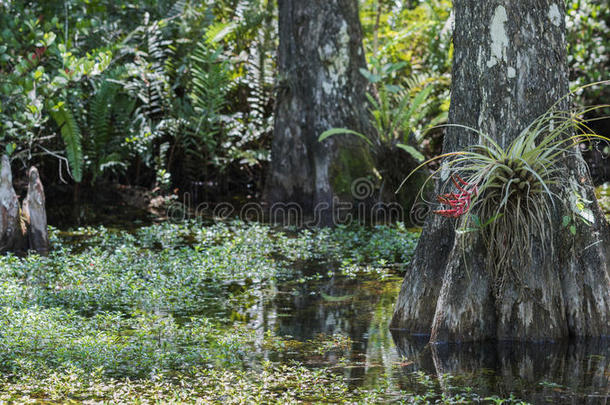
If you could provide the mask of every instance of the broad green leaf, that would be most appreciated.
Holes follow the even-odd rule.
[[[47,47],[51,45],[55,40],[56,38],[56,34],[52,32],[46,32],[43,37],[44,45]]]
[[[358,69],[362,75],[371,83],[376,83],[382,80],[382,76],[375,74],[374,74],[363,68]]]
[[[426,101],[432,90],[432,86],[428,86],[422,90],[414,97],[410,107],[407,113],[408,120],[412,117],[415,112],[419,110],[422,104]]]
[[[82,136],[78,125],[70,110],[62,102],[57,104],[53,107],[47,109],[59,127],[61,135],[66,147],[66,155],[71,171],[72,176],[76,182],[80,182],[82,179],[83,154],[82,149]]]
[[[16,148],[16,144],[14,142],[6,145],[5,150],[7,155],[10,156],[11,156],[13,152],[14,152]]]
[[[413,147],[409,145],[401,144],[403,143],[399,143],[395,146],[405,151],[410,154],[413,158],[420,162],[424,161],[425,159],[424,155],[422,154]]]
[[[320,136],[318,140],[319,142],[323,141],[331,136],[341,134],[345,134],[354,135],[366,141],[369,145],[373,146],[373,144],[364,134],[351,130],[343,128],[333,128],[323,132]]]
[[[385,75],[387,75],[394,72],[399,70],[407,66],[407,62],[403,61],[402,62],[394,63],[389,63],[383,66],[382,71],[383,71]]]

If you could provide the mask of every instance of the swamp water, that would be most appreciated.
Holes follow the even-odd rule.
[[[262,335],[267,330],[301,341],[310,341],[321,335],[348,337],[351,344],[326,353],[300,353],[298,348],[279,359],[271,350],[263,354],[273,359],[283,361],[298,360],[311,367],[327,367],[345,376],[352,386],[367,389],[382,389],[389,393],[388,398],[400,399],[400,391],[420,393],[420,399],[434,401],[444,394],[453,401],[494,403],[494,398],[514,398],[533,403],[576,404],[610,404],[610,341],[566,342],[551,344],[529,344],[427,345],[427,339],[389,331],[388,327],[402,278],[394,276],[384,280],[360,280],[341,277],[300,283],[287,283],[268,295],[261,294],[259,301],[248,310],[248,324]]]
[[[213,227],[160,225],[129,232],[94,230],[60,233],[59,237],[71,252],[58,268],[71,269],[91,260],[92,276],[77,277],[76,283],[64,281],[42,295],[46,299],[74,309],[81,302],[91,302],[99,308],[101,297],[108,308],[131,316],[134,299],[142,300],[141,309],[160,319],[175,320],[176,327],[188,329],[193,320],[206,318],[248,329],[254,336],[254,344],[246,349],[245,367],[257,373],[263,361],[290,366],[299,363],[310,369],[324,368],[344,378],[351,391],[379,392],[376,402],[437,403],[510,403],[601,404],[610,403],[610,350],[608,341],[566,342],[551,344],[531,344],[427,345],[427,338],[391,332],[388,327],[402,280],[400,272],[386,269],[405,259],[401,254],[407,250],[412,251],[416,238],[403,229],[385,228],[309,232],[305,234],[285,234],[261,225],[229,224]],[[122,281],[117,281],[115,290],[100,289],[99,297],[81,289],[81,281],[97,292],[97,281],[86,281],[91,277],[123,277],[128,268],[135,286],[134,293],[121,289]],[[355,272],[345,271],[344,264],[337,264],[345,258],[354,265]],[[379,263],[384,263],[377,269],[362,271],[371,262]],[[198,347],[183,346],[181,350],[197,352]],[[134,344],[138,345],[137,330],[133,329]],[[216,270],[205,276],[208,267]]]

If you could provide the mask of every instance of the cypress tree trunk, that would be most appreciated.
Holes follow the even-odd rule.
[[[569,336],[601,336],[610,334],[610,277],[608,267],[608,227],[597,204],[586,167],[578,151],[563,162],[565,179],[572,186],[558,191],[566,200],[575,190],[591,202],[594,222],[591,226],[579,224],[576,237],[560,227],[562,212],[553,212],[553,240],[540,240],[532,234],[533,254],[530,265],[520,269],[525,289],[510,282],[494,294],[488,254],[480,238],[471,239],[467,245],[454,232],[455,222],[439,217],[430,218],[421,237],[412,268],[405,278],[395,311],[391,327],[408,330],[414,333],[431,333],[431,342],[484,340],[488,339],[551,340]],[[532,2],[455,0],[454,62],[450,122],[480,129],[504,148],[533,120],[545,112],[568,92],[565,33],[565,3],[557,0],[537,0]],[[444,145],[444,152],[460,150],[479,141],[472,132],[453,127],[448,130]],[[552,243],[556,249],[540,249]]]
[[[335,127],[342,127],[366,133],[368,116],[365,94],[366,81],[358,69],[366,67],[362,45],[362,37],[357,0],[279,0],[279,87],[275,110],[275,121],[271,168],[266,185],[264,198],[272,208],[274,203],[295,203],[300,205],[303,213],[311,215],[317,209],[324,225],[332,222],[333,197],[338,197],[343,201],[351,201],[351,188],[353,180],[369,173],[371,162],[369,154],[361,143],[348,136],[332,137],[323,142],[318,142],[318,137],[323,131]]]

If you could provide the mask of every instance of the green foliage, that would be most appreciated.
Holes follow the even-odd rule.
[[[405,147],[410,137],[415,135],[416,129],[426,118],[427,111],[431,103],[429,99],[432,90],[431,86],[422,87],[418,83],[411,88],[403,89],[397,86],[383,85],[376,89],[377,98],[368,93],[369,102],[372,106],[371,111],[373,118],[373,126],[378,138],[377,142],[380,148],[389,149],[396,147]],[[416,160],[423,161],[423,155],[407,150]],[[412,146],[410,150],[416,150]]]
[[[12,157],[29,164],[57,157],[68,159],[74,178],[90,184],[107,180],[125,180],[146,185],[183,186],[204,178],[224,182],[236,173],[261,177],[260,169],[269,158],[276,69],[277,23],[276,3],[264,0],[227,0],[215,2],[165,1],[50,0],[43,2],[3,2],[0,22],[0,143],[15,146]],[[365,53],[371,70],[364,73],[372,84],[370,92],[376,132],[392,138],[392,146],[418,158],[417,148],[432,153],[438,134],[423,131],[430,123],[442,121],[448,112],[451,57],[451,2],[447,0],[410,1],[399,3],[383,0],[360,0]],[[601,0],[581,0],[568,2],[568,37],[572,84],[603,80],[608,69],[608,9]],[[72,115],[71,125],[60,129],[49,108],[61,101],[67,106],[63,116]],[[605,102],[607,88],[593,85],[582,92],[587,104]],[[76,155],[74,128],[80,128],[82,157]],[[408,119],[411,105],[416,108]]]
[[[223,48],[212,49],[205,40],[201,39],[197,44],[195,49],[191,56],[190,88],[188,93],[192,106],[192,115],[188,116],[186,128],[175,136],[177,144],[177,153],[181,153],[185,158],[183,163],[186,175],[190,178],[198,180],[206,174],[202,170],[209,159],[215,159],[218,165],[219,144],[223,142],[222,113],[227,104],[226,100],[230,82],[228,62],[222,58]]]
[[[367,134],[343,128],[334,128],[324,131],[317,140],[322,141],[334,135],[345,134],[358,137],[366,143],[375,161],[375,171],[382,181],[381,190],[388,186],[393,193],[398,186],[399,179],[407,173],[399,171],[407,169],[417,163],[411,164],[401,155],[404,151],[414,163],[425,160],[424,155],[416,148],[423,138],[423,126],[428,125],[435,125],[446,120],[446,113],[438,113],[438,102],[430,99],[434,86],[428,78],[423,77],[414,77],[406,81],[406,88],[396,84],[390,84],[392,74],[404,68],[405,62],[376,67],[370,72],[362,69],[361,73],[370,81],[371,92],[367,93],[369,104],[371,131]],[[432,110],[436,111],[438,115],[432,119],[429,115]]]
[[[579,90],[582,103],[588,105],[606,103],[610,96],[610,91],[607,86],[592,86],[584,87],[585,84],[609,80],[610,62],[609,54],[610,46],[610,9],[604,0],[576,0],[567,2],[567,27],[568,55],[570,70],[570,78],[572,87]],[[608,115],[608,108],[602,113]]]
[[[452,43],[451,38],[453,21],[451,15],[452,3],[448,0],[438,0],[416,1],[399,3],[380,0],[362,0],[360,9],[364,35],[364,48],[373,74],[379,76],[383,75],[382,67],[400,65],[404,67],[397,71],[391,72],[383,79],[386,84],[404,86],[403,78],[425,78],[426,84],[434,84],[433,99],[438,100],[439,105],[427,111],[429,120],[448,111],[449,102],[450,75],[452,59]],[[412,83],[407,83],[406,88],[415,88]],[[424,80],[418,80],[420,86]]]
[[[263,138],[270,131],[271,88],[273,84],[271,53],[275,46],[274,11],[272,2],[252,1],[201,3],[187,1],[161,2],[52,1],[26,6],[22,3],[3,4],[0,25],[3,44],[0,48],[0,95],[1,141],[16,145],[14,156],[28,164],[47,157],[64,157],[69,161],[75,180],[93,183],[114,176],[115,180],[126,175],[140,174],[134,181],[140,182],[155,176],[165,183],[170,170],[186,182],[200,178],[203,170],[219,171],[236,161],[240,165],[257,165],[265,155],[266,142]],[[216,27],[231,21],[232,29],[223,35],[209,36]],[[61,111],[48,111],[58,100],[70,106]],[[51,134],[59,128],[65,146]],[[80,130],[81,148],[76,147],[77,126]],[[247,50],[257,50],[245,60],[241,55]],[[197,159],[182,159],[184,150]],[[190,170],[181,168],[182,163],[190,168],[191,179],[184,175]],[[57,116],[54,123],[47,116]],[[202,60],[212,55],[214,60]]]
[[[320,275],[297,269],[306,262],[326,273],[341,258],[349,258],[358,278],[354,295],[363,290],[369,295],[386,297],[376,311],[376,320],[367,333],[371,340],[380,333],[388,334],[387,318],[400,284],[398,276],[385,283],[375,279],[386,273],[380,268],[402,265],[410,259],[418,235],[407,232],[402,226],[343,227],[333,230],[283,230],[236,221],[206,226],[192,222],[179,225],[164,223],[125,233],[97,227],[50,233],[54,248],[49,256],[0,257],[0,401],[20,401],[141,403],[146,401],[169,403],[267,403],[336,402],[363,403],[400,402],[411,403],[476,401],[482,399],[475,391],[444,375],[442,389],[437,379],[421,372],[411,374],[400,371],[402,364],[387,363],[409,381],[407,391],[392,386],[387,371],[381,370],[371,387],[355,388],[336,368],[362,367],[361,358],[351,359],[357,342],[340,333],[316,335],[303,341],[262,329],[248,320],[248,311],[263,311],[280,284],[300,286],[322,279],[331,283],[339,279],[339,271]],[[336,306],[346,299],[356,305],[355,298],[321,295],[326,305]],[[337,358],[335,368],[301,363]],[[379,269],[372,273],[367,266]]]
[[[110,78],[114,76],[121,77],[122,71],[108,73],[110,77],[100,83],[90,101],[90,111],[88,115],[88,135],[84,141],[86,154],[86,164],[91,176],[91,182],[95,183],[99,178],[109,171],[118,174],[123,172],[127,167],[127,161],[130,155],[124,146],[125,142],[122,135],[125,128],[129,128],[136,103],[134,99],[129,98],[122,90],[121,85]]]
[[[49,109],[50,114],[60,128],[61,135],[66,147],[66,154],[72,173],[74,180],[79,183],[82,179],[82,163],[83,159],[82,146],[82,137],[80,129],[70,109],[63,101]]]
[[[362,23],[364,32],[364,44],[368,60],[375,60],[378,65],[383,65],[403,62],[407,63],[406,77],[423,73],[430,75],[444,75],[450,72],[451,62],[451,24],[450,15],[452,7],[451,1],[445,0],[434,0],[407,2],[399,3],[381,0],[362,0],[360,5]]]
[[[86,396],[103,386],[135,389],[140,396],[155,391],[155,382],[172,392],[181,392],[173,378],[197,383],[197,391],[182,392],[208,399],[208,393],[238,398],[270,398],[267,383],[261,385],[260,374],[239,371],[246,364],[257,364],[289,398],[302,395],[315,399],[338,394],[358,397],[358,391],[348,392],[343,380],[324,371],[305,371],[299,365],[265,364],[256,348],[260,344],[279,352],[295,344],[268,333],[262,342],[247,324],[228,322],[233,313],[247,313],[256,292],[266,290],[280,280],[293,280],[303,276],[294,264],[306,260],[337,262],[342,258],[352,257],[352,266],[361,266],[360,274],[372,272],[364,267],[366,263],[382,274],[398,261],[407,262],[411,256],[417,235],[409,233],[402,227],[379,227],[372,231],[359,227],[281,233],[263,225],[234,222],[205,227],[195,222],[178,225],[165,223],[138,230],[131,233],[89,228],[66,233],[50,232],[55,250],[47,257],[33,255],[22,258],[7,256],[0,258],[0,325],[3,343],[0,347],[0,369],[3,373],[0,397],[42,394],[64,400],[80,395]],[[339,335],[304,343],[302,350],[318,355],[352,344]],[[246,393],[229,387],[240,383],[251,388]],[[328,381],[328,391],[318,388],[319,381]]]

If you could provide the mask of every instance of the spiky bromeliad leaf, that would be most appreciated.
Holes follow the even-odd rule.
[[[71,111],[67,108],[65,103],[60,103],[49,109],[50,114],[60,128],[61,135],[66,147],[66,155],[71,171],[72,176],[76,182],[81,182],[82,178],[82,166],[83,162],[82,141],[82,136],[78,125]]]
[[[534,254],[554,256],[553,238],[555,213],[568,214],[568,220],[575,214],[574,210],[557,191],[562,189],[572,193],[576,192],[562,162],[563,156],[568,156],[579,143],[593,139],[610,142],[609,138],[594,133],[588,128],[585,113],[601,107],[574,107],[566,111],[558,109],[558,103],[532,122],[506,147],[502,147],[490,136],[476,129],[457,124],[445,125],[473,131],[483,141],[460,152],[451,152],[429,160],[428,162],[442,158],[445,162],[428,179],[445,171],[447,180],[441,180],[440,197],[465,192],[464,186],[475,192],[463,218],[456,225],[464,231],[458,233],[464,237],[471,237],[473,229],[478,230],[486,246],[494,281],[495,294],[502,293],[505,283],[512,282],[523,288],[523,269],[529,269]],[[456,176],[461,182],[456,182]]]

